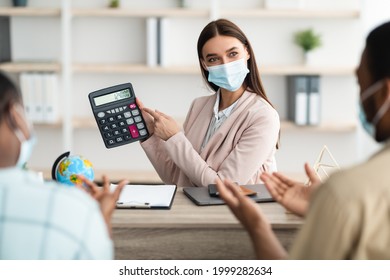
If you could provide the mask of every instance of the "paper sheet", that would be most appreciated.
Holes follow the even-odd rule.
[[[176,189],[176,185],[126,185],[123,189],[117,202],[117,207],[120,208],[170,208],[171,203],[173,199]],[[117,185],[111,183],[110,190],[114,191]]]

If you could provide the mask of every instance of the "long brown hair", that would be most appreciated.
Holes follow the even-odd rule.
[[[254,53],[251,45],[249,41],[241,29],[236,25],[230,21],[225,19],[219,19],[211,22],[204,28],[200,34],[197,45],[197,49],[200,67],[202,72],[202,75],[209,87],[215,91],[216,91],[220,88],[218,86],[208,81],[208,76],[209,72],[202,67],[201,59],[203,59],[202,52],[203,47],[208,40],[218,35],[227,36],[233,37],[237,39],[246,47],[250,57],[248,60],[248,68],[250,72],[245,78],[244,83],[248,91],[255,93],[259,95],[263,98],[272,106],[272,104],[269,100],[265,92],[260,76],[256,62]]]

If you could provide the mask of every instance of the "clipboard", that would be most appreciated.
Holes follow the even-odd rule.
[[[176,191],[177,188],[176,185],[125,185],[116,204],[116,208],[121,209],[164,209],[168,210],[171,208]],[[117,185],[111,183],[110,190],[114,191]]]

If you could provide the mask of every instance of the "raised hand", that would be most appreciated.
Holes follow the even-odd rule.
[[[311,167],[306,163],[305,166],[305,170],[310,180],[310,184],[306,185],[300,182],[292,180],[281,174],[277,172],[272,173],[274,174],[263,173],[260,177],[266,186],[268,190],[275,199],[278,202],[288,210],[296,214],[301,216],[305,216],[308,208],[310,198],[312,193],[320,184],[320,180],[317,175]]]
[[[122,180],[118,185],[114,192],[110,192],[110,183],[107,177],[103,175],[103,189],[100,188],[93,182],[81,175],[78,175],[78,177],[81,181],[87,188],[86,190],[99,204],[102,214],[107,226],[110,235],[111,237],[111,220],[113,212],[116,206],[116,203],[123,188],[129,181]],[[83,188],[81,185],[79,188]]]
[[[231,181],[227,180],[223,182],[219,179],[217,179],[216,184],[220,196],[226,203],[237,218],[248,232],[252,240],[256,254],[258,259],[282,259],[287,257],[287,254],[273,232],[271,227],[261,210],[251,199],[244,195],[239,191],[238,186]]]
[[[244,195],[239,191],[239,186],[229,180],[224,180],[224,183],[219,179],[217,179],[216,183],[219,195],[226,203],[236,217],[241,223],[248,231],[252,235],[253,232],[257,225],[261,223],[263,219],[263,215],[260,209],[251,199]]]

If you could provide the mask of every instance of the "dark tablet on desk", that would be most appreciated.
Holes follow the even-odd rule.
[[[184,187],[183,190],[186,196],[190,199],[197,205],[201,206],[216,205],[221,205],[226,203],[221,199],[222,198],[210,196],[208,188],[202,187]],[[247,196],[256,202],[271,202],[275,201],[270,194],[266,188],[264,184],[257,184],[253,185],[245,185],[243,186],[256,192],[257,195]]]

